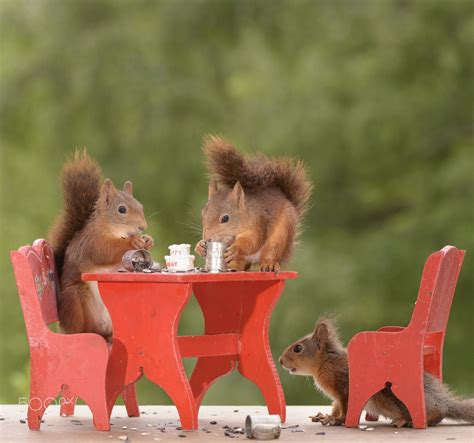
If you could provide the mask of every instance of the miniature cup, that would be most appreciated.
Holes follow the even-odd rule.
[[[267,440],[276,439],[280,437],[281,431],[281,420],[279,415],[249,415],[246,417],[245,426],[246,434],[247,438],[251,439],[252,438],[260,440]]]
[[[151,255],[147,250],[141,249],[139,250],[130,250],[125,253],[122,258],[122,265],[127,271],[136,272],[136,271],[141,272],[145,269],[151,269],[154,265]]]
[[[227,266],[224,255],[228,245],[229,244],[225,242],[211,241],[206,241],[206,254],[205,269],[211,273],[217,273],[222,272],[227,270]]]

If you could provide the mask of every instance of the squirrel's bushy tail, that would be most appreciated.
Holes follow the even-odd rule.
[[[312,185],[307,173],[305,165],[302,161],[285,158],[272,159],[262,154],[252,155],[243,155],[230,143],[220,136],[209,136],[204,138],[204,152],[207,159],[210,172],[216,174],[218,179],[227,186],[233,187],[238,180],[243,188],[253,190],[274,186],[279,188],[294,205],[299,215],[304,214],[307,209],[312,190]]]
[[[64,209],[50,230],[49,239],[55,253],[57,271],[61,274],[65,253],[68,246],[75,234],[83,228],[93,212],[100,192],[101,180],[101,169],[95,160],[88,155],[85,149],[81,151],[76,151],[72,159],[64,165],[61,178],[64,203]]]
[[[474,424],[474,399],[467,399],[453,398],[449,400],[447,406],[449,406],[445,417],[458,421],[462,421]]]

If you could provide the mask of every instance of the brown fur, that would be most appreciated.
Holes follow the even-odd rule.
[[[120,267],[123,254],[130,249],[151,248],[153,244],[151,237],[139,235],[147,226],[142,205],[132,196],[132,182],[125,182],[123,191],[117,190],[109,179],[105,180],[95,195],[92,189],[96,183],[96,178],[100,176],[100,170],[97,164],[84,152],[78,155],[64,167],[63,173],[65,212],[51,231],[50,240],[58,252],[64,251],[62,270],[60,282],[59,311],[60,327],[66,333],[95,332],[110,340],[112,335],[112,327],[109,315],[97,291],[93,290],[93,284],[88,284],[82,281],[81,274],[85,272],[103,272],[116,270]],[[124,215],[117,210],[121,206],[125,206],[127,211]],[[88,182],[85,177],[93,178],[93,182]],[[76,215],[80,219],[70,223]]]
[[[207,159],[209,170],[216,175],[219,181],[232,189],[238,181],[246,191],[255,190],[260,190],[272,187],[278,188],[295,207],[299,216],[303,215],[308,208],[308,204],[312,191],[312,185],[309,179],[303,162],[289,158],[272,159],[262,154],[252,155],[243,155],[231,144],[222,137],[209,135],[204,140],[204,152]]]
[[[347,412],[348,396],[348,366],[347,353],[339,338],[333,321],[326,319],[320,319],[316,324],[314,332],[291,344],[282,354],[279,361],[285,369],[289,370],[291,374],[313,376],[316,385],[323,393],[334,401],[332,413],[327,415],[319,413],[312,417],[313,421],[320,422],[325,425],[340,425],[344,423]],[[458,398],[450,392],[448,387],[430,374],[424,373],[425,400],[428,426],[434,426],[445,418],[474,423],[474,400]],[[380,415],[390,418],[395,426],[409,426],[411,422],[410,414],[404,404],[393,393],[388,382],[386,387],[374,395],[367,404],[366,409],[373,414]],[[295,345],[299,345],[303,348],[298,353]]]
[[[64,202],[64,209],[50,230],[49,236],[55,255],[57,270],[61,275],[65,255],[67,247],[75,234],[83,228],[90,217],[94,209],[95,203],[99,195],[101,180],[101,171],[99,166],[94,159],[88,156],[86,150],[76,151],[73,158],[64,165],[61,177]]]
[[[227,241],[231,243],[226,252],[226,258],[229,268],[241,270],[249,269],[252,263],[258,263],[261,270],[268,271],[278,271],[281,264],[291,257],[301,218],[307,209],[312,187],[302,162],[285,159],[270,159],[262,155],[248,156],[242,155],[228,142],[221,137],[210,136],[205,139],[204,150],[210,170],[214,175],[209,184],[209,199],[202,211],[203,240]],[[202,240],[196,247],[197,254],[206,255]],[[224,216],[229,216],[229,222],[222,222]]]

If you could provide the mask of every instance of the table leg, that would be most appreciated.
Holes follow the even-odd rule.
[[[125,387],[121,394],[129,417],[139,417],[140,415],[139,407],[137,399],[136,392],[135,384],[131,383]]]
[[[107,369],[107,399],[109,414],[110,417],[114,404],[121,393],[126,404],[127,412],[129,416],[139,416],[138,404],[136,404],[136,411],[130,399],[130,395],[134,390],[134,383],[142,377],[142,372],[141,368],[134,359],[130,356],[126,346],[119,338],[114,336],[112,350]],[[136,395],[135,402],[136,403]]]
[[[256,282],[194,283],[193,290],[205,316],[205,335],[236,332],[240,334],[241,351],[239,356],[199,357],[191,378],[191,384],[198,409],[207,390],[218,378],[232,371],[239,361],[238,368],[241,374],[256,384],[263,394],[270,414],[279,414],[283,422],[286,417],[286,408],[284,396],[280,381],[272,357],[268,340],[268,329],[272,311],[283,290],[284,282],[280,281],[260,281]]]
[[[224,333],[238,333],[240,325],[240,296],[243,286],[241,282],[233,282],[219,283],[214,282],[210,283],[195,283],[193,286],[194,294],[202,310],[205,322],[205,335],[219,334]],[[203,397],[212,384],[219,378],[229,373],[236,367],[238,359],[237,355],[229,356],[199,357],[192,374],[190,382],[193,392],[197,409],[199,410]]]
[[[162,387],[172,400],[178,411],[183,429],[197,429],[198,424],[196,407],[193,394],[183,365],[177,337],[179,318],[184,307],[191,295],[191,284],[177,284],[168,283],[155,286],[156,293],[155,298],[158,294],[161,298],[159,305],[151,293],[147,308],[153,311],[144,333],[141,338],[145,351],[141,359],[144,375],[153,382]],[[154,303],[156,309],[150,306]]]
[[[99,290],[112,318],[114,341],[108,367],[108,386],[107,394],[109,411],[111,411],[117,397],[127,385],[136,381],[142,374],[163,388],[177,406],[183,429],[197,429],[197,413],[191,388],[184,369],[178,343],[177,332],[180,314],[191,295],[190,283],[152,283],[144,285],[122,284],[115,282],[99,282]]]
[[[200,357],[197,362],[192,374],[190,382],[198,412],[204,396],[210,387],[216,380],[232,371],[236,366],[238,360],[225,356],[221,356],[217,357]]]
[[[252,282],[242,294],[242,316],[240,334],[241,349],[238,369],[240,373],[259,387],[265,399],[269,414],[279,414],[283,423],[286,418],[286,407],[284,394],[277,371],[274,364],[269,344],[268,335],[269,324],[273,309],[284,288],[284,280],[275,282]]]

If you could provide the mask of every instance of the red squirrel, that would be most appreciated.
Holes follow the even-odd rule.
[[[153,245],[153,238],[141,234],[147,227],[142,205],[133,197],[133,187],[130,181],[125,182],[122,190],[116,189],[111,180],[107,179],[102,183],[100,166],[85,151],[76,153],[73,159],[65,164],[62,173],[62,186],[64,198],[64,210],[50,230],[49,239],[55,253],[57,269],[60,276],[60,293],[58,303],[60,329],[66,333],[94,332],[101,335],[110,342],[112,338],[112,323],[108,312],[102,301],[95,282],[84,282],[81,278],[81,273],[115,271],[120,268],[122,255],[129,249],[150,249]]]
[[[261,154],[255,155],[243,155],[229,142],[218,136],[205,137],[203,150],[212,176],[208,188],[208,200],[201,213],[203,232],[203,238],[196,246],[196,252],[203,257],[206,253],[205,243],[209,240],[230,242],[224,256],[229,269],[248,270],[255,262],[261,271],[278,271],[283,263],[291,257],[301,220],[307,210],[312,188],[305,166],[302,162],[287,158],[271,159]]]
[[[347,413],[349,386],[347,351],[342,344],[333,321],[324,318],[317,321],[313,332],[290,345],[282,354],[279,360],[281,365],[291,373],[295,375],[312,376],[316,387],[333,401],[331,414],[326,414],[319,413],[311,417],[313,422],[320,422],[324,425],[343,425]],[[474,424],[474,399],[462,399],[454,395],[444,383],[425,371],[424,378],[424,384],[427,420],[428,426],[434,426],[446,418]],[[374,395],[366,405],[366,410],[375,416],[380,415],[392,420],[392,424],[397,427],[411,426],[411,418],[407,408],[393,393],[390,388],[386,387]]]

